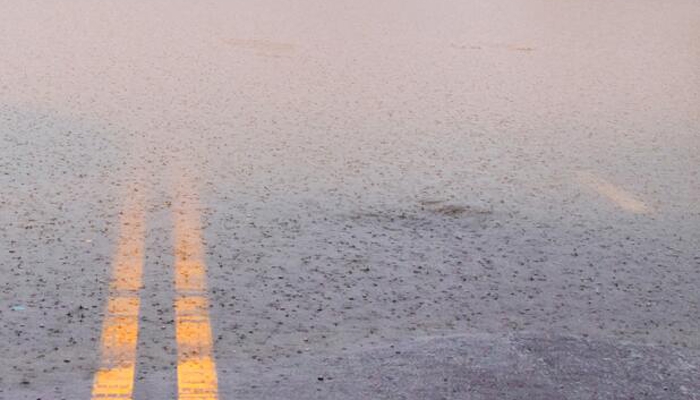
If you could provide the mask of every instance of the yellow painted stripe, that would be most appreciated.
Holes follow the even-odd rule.
[[[138,332],[138,317],[140,303],[138,293],[141,286],[141,279],[143,264],[144,223],[142,210],[137,207],[131,207],[122,214],[119,241],[113,262],[113,274],[110,286],[110,296],[106,305],[101,338],[101,359],[99,368],[94,377],[92,399],[132,399],[133,392]]]
[[[218,383],[213,348],[212,332],[208,309],[209,305],[207,294],[206,269],[202,234],[196,199],[191,198],[179,200],[175,216],[175,274],[176,298],[175,302],[176,326],[176,337],[178,349],[178,399],[183,400],[218,400]]]
[[[649,206],[624,189],[590,172],[579,172],[578,175],[579,182],[590,188],[609,200],[625,211],[637,214],[648,214],[651,210]]]

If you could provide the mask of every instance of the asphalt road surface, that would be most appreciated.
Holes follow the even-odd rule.
[[[693,0],[397,0],[369,1],[1,0],[0,13],[0,399],[114,399],[429,399],[700,399],[700,2]]]

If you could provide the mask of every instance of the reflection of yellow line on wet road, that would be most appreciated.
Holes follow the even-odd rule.
[[[138,292],[141,286],[141,279],[143,264],[143,246],[144,236],[143,213],[137,206],[125,211],[122,216],[119,243],[114,257],[112,281],[110,287],[110,296],[105,309],[101,340],[101,359],[99,369],[95,374],[92,392],[92,399],[132,399],[138,336],[138,327],[139,301]]]
[[[218,388],[216,368],[214,359],[212,333],[208,310],[206,279],[206,267],[204,259],[202,234],[196,202],[192,199],[181,199],[180,206],[175,215],[175,274],[176,298],[175,302],[176,324],[176,335],[178,351],[178,399],[183,400],[216,400],[218,396]]]
[[[598,176],[588,172],[578,172],[578,181],[587,186],[614,203],[623,210],[637,214],[645,214],[650,212],[650,208],[643,202],[630,193]]]

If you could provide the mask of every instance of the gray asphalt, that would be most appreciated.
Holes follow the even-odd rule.
[[[101,356],[100,338],[126,204],[140,201],[145,211],[145,245],[134,399],[177,398],[175,314],[175,225],[181,193],[197,199],[207,276],[207,292],[220,399],[700,399],[700,99],[700,3],[693,0],[627,0],[550,2],[541,0],[324,1],[167,1],[7,0],[0,3],[0,338],[0,399],[88,399]]]

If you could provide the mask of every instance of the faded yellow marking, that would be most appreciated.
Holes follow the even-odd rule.
[[[633,195],[620,187],[590,172],[578,172],[578,181],[587,186],[617,205],[619,207],[626,211],[637,214],[647,214],[651,211],[650,207],[642,201],[638,199]]]
[[[141,279],[143,264],[143,251],[144,233],[143,212],[138,206],[128,208],[122,215],[119,241],[113,262],[113,269],[110,287],[110,296],[106,305],[101,337],[101,358],[100,365],[94,376],[92,392],[92,399],[132,399],[133,395],[137,343],[138,339],[138,317],[140,304],[138,293],[141,286]]]
[[[212,330],[208,312],[209,304],[207,296],[206,269],[202,234],[196,200],[192,198],[180,198],[175,217],[175,283],[177,295],[175,300],[176,328],[176,335],[178,351],[178,365],[177,369],[178,385],[178,399],[183,400],[218,400],[218,383],[213,348]]]

